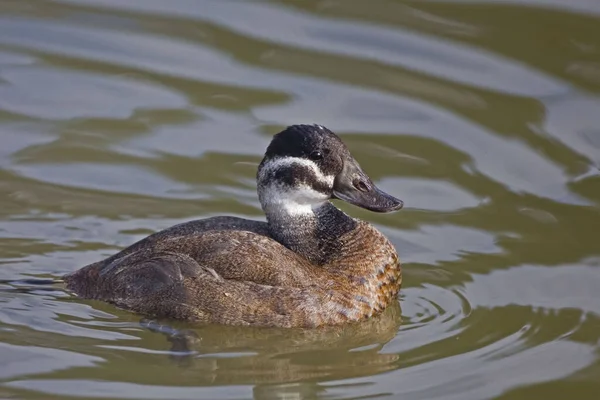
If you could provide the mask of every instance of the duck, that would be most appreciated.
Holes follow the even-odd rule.
[[[338,135],[322,125],[299,124],[289,126],[273,136],[259,165],[256,177],[258,197],[267,221],[259,221],[230,216],[217,216],[182,223],[152,234],[106,259],[90,264],[63,277],[67,289],[79,298],[102,301],[146,317],[180,320],[203,324],[292,328],[313,328],[346,324],[363,320],[381,313],[397,300],[402,281],[402,269],[397,251],[388,238],[368,222],[350,216],[331,203],[336,199],[373,212],[390,213],[404,207],[401,200],[379,189],[362,169]]]

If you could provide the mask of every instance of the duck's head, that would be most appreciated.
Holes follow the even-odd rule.
[[[377,188],[371,180],[360,167],[340,138],[327,128],[317,125],[292,125],[274,136],[259,167],[257,177],[259,198],[265,211],[277,209],[282,210],[289,214],[300,214],[313,212],[331,199],[339,199],[354,205],[371,211],[384,213],[398,210],[403,207],[403,202]]]

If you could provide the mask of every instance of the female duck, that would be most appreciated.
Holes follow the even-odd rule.
[[[145,315],[220,324],[292,327],[313,327],[357,321],[380,312],[396,299],[401,285],[401,269],[396,251],[387,238],[368,223],[349,217],[328,200],[336,198],[375,212],[388,212],[400,209],[404,203],[378,189],[361,169],[339,137],[324,127],[316,125],[293,125],[274,136],[258,169],[257,180],[259,198],[267,219],[267,223],[232,217],[216,217],[184,223],[153,234],[107,259],[87,266],[65,277],[68,288],[83,298],[102,300]]]

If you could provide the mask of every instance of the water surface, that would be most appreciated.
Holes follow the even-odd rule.
[[[105,304],[72,298],[60,285],[39,288],[15,284],[0,284],[0,398],[248,399],[377,398],[428,399],[596,399],[600,382],[600,4],[589,0],[301,1],[11,0],[0,2],[0,280],[57,277],[109,255],[152,232],[187,220],[221,214],[263,218],[255,193],[254,172],[271,135],[290,123],[317,122],[339,133],[364,168],[381,187],[405,200],[405,209],[393,215],[377,215],[345,205],[343,210],[375,223],[395,244],[405,264],[401,302],[379,317],[354,326],[308,331],[200,326],[147,320]]]

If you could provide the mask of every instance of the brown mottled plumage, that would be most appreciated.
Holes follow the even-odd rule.
[[[388,212],[401,208],[402,202],[380,191],[362,171],[338,137],[326,128],[318,126],[296,125],[288,128],[274,137],[259,168],[258,177],[259,198],[267,216],[267,223],[232,217],[215,217],[181,224],[149,236],[111,257],[83,268],[65,277],[66,286],[81,297],[106,301],[128,310],[151,316],[220,324],[290,327],[313,327],[357,321],[379,313],[395,300],[401,285],[401,269],[396,251],[387,238],[368,223],[351,218],[327,201],[336,197],[376,212]]]

